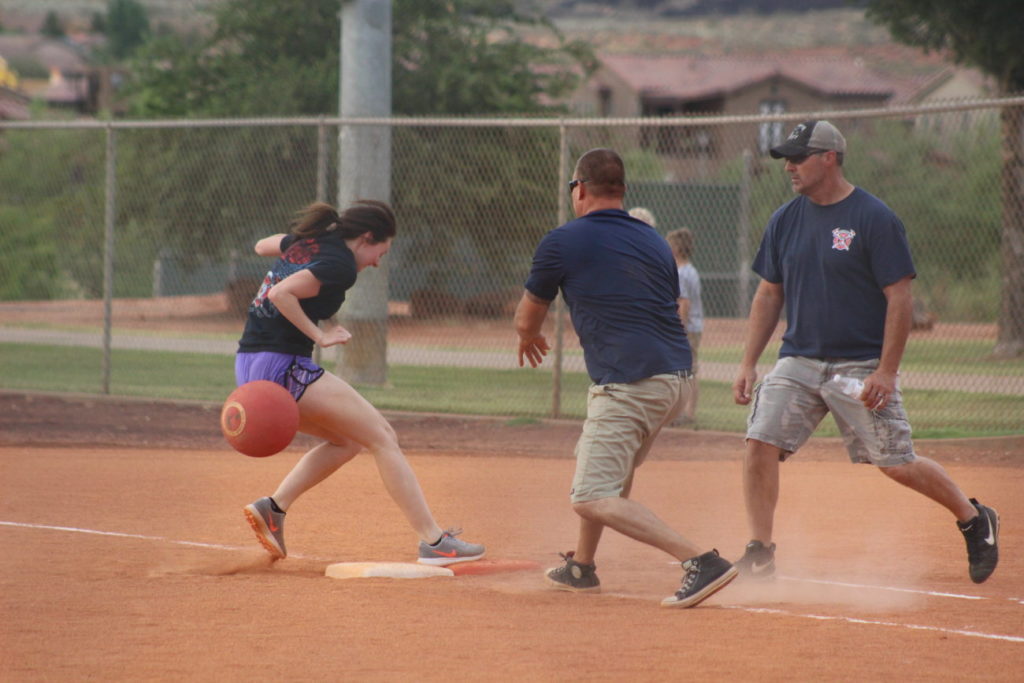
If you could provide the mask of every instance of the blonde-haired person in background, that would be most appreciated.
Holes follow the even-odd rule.
[[[656,227],[656,221],[654,215],[649,209],[642,207],[634,207],[627,212],[632,217],[642,221],[653,227]]]
[[[694,234],[686,227],[668,233],[666,237],[676,262],[679,282],[680,294],[678,301],[679,315],[689,339],[693,359],[691,370],[694,376],[690,395],[680,416],[673,424],[677,426],[694,425],[698,394],[697,374],[698,370],[698,351],[701,341],[703,326],[703,311],[701,295],[701,282],[699,273],[691,262],[695,240]]]

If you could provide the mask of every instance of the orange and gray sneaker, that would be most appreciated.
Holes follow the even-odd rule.
[[[441,537],[434,545],[421,541],[418,550],[418,563],[439,566],[444,566],[456,563],[477,560],[483,557],[485,553],[485,546],[466,542],[455,537],[462,531],[454,529],[445,530]]]
[[[283,535],[285,512],[276,510],[276,506],[270,497],[265,497],[245,506],[244,512],[250,525],[255,532],[259,543],[276,559],[283,559],[287,556]]]

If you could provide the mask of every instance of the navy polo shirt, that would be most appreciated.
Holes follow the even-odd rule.
[[[669,245],[652,227],[620,210],[600,210],[573,220],[548,233],[541,241],[535,253],[526,289],[541,300],[552,301],[560,288],[582,345],[589,377],[597,384],[633,382],[659,374],[690,369],[692,360],[690,348],[676,308],[679,292],[676,266]]]

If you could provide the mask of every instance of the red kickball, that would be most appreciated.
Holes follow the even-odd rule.
[[[296,401],[284,387],[266,380],[257,380],[245,384],[235,389],[226,400],[221,411],[220,422],[223,435],[233,448],[246,455],[253,457],[267,457],[282,451],[290,444],[297,432],[299,424],[299,411]]]

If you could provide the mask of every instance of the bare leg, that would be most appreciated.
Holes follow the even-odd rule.
[[[747,442],[747,451],[744,464],[743,484],[748,523],[752,540],[759,540],[766,546],[771,543],[773,530],[773,519],[779,495],[779,468],[781,451],[778,447],[750,438]]]
[[[386,490],[401,510],[422,541],[432,543],[438,540],[443,532],[434,519],[415,475],[398,444],[397,436],[388,422],[376,409],[348,384],[331,373],[325,373],[321,379],[309,386],[299,404],[303,424],[311,423],[330,433],[344,435],[350,440],[364,447],[372,453]]]
[[[283,510],[287,511],[297,498],[332,474],[361,451],[362,447],[356,442],[343,438],[339,443],[326,442],[318,445],[305,454],[280,484],[273,495],[274,502]]]
[[[598,541],[605,525],[629,537],[660,549],[682,561],[699,554],[700,549],[672,529],[644,506],[628,499],[632,487],[634,471],[626,482],[620,496],[573,504],[574,509],[581,518],[580,536],[574,560],[587,564],[593,563]]]
[[[586,518],[581,515],[578,539],[573,560],[583,564],[593,564],[595,558],[598,545],[604,529],[604,524],[598,521]]]
[[[677,533],[643,505],[621,497],[611,497],[575,504],[574,509],[585,521],[610,527],[629,537],[660,549],[682,561],[701,553],[700,548]]]
[[[581,515],[580,528],[574,558],[577,562],[585,564],[593,564],[598,546],[605,526],[602,522],[585,517]],[[634,481],[635,469],[624,484],[621,497],[628,498]]]
[[[895,481],[922,494],[950,510],[960,522],[967,522],[978,514],[977,510],[965,495],[938,463],[928,458],[920,457],[909,463],[892,467],[881,467],[881,471]]]

